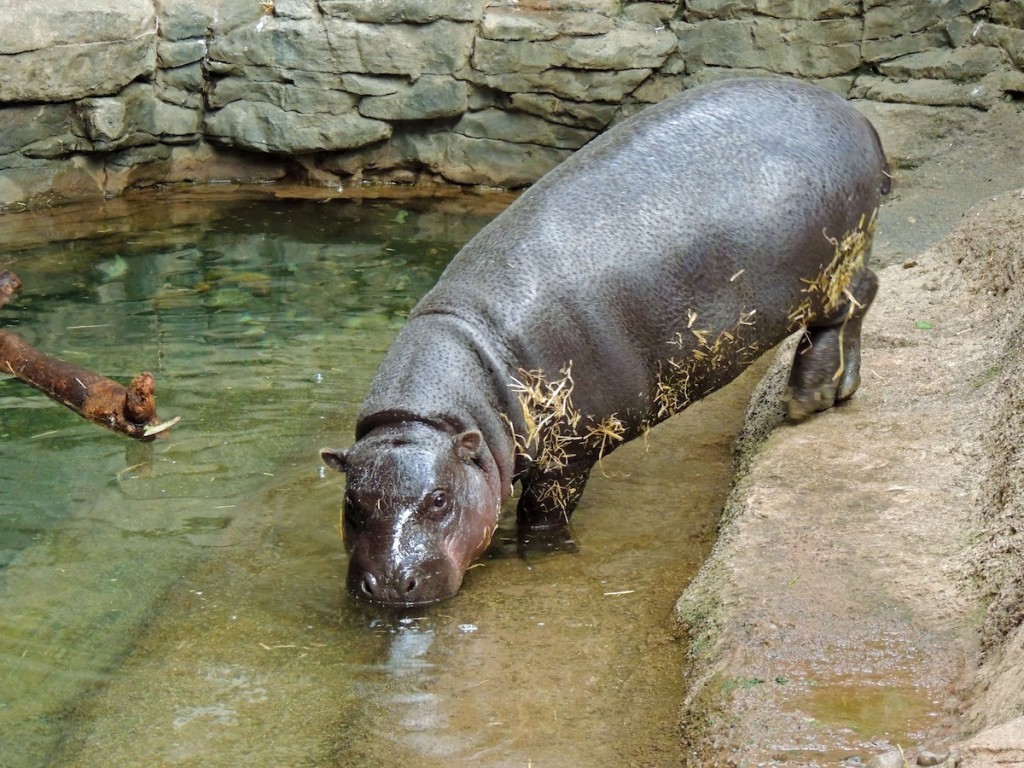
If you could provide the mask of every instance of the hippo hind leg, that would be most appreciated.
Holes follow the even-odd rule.
[[[860,383],[860,348],[862,321],[878,289],[877,276],[868,269],[863,269],[855,277],[841,303],[834,313],[806,329],[798,344],[784,400],[790,420],[799,421],[816,412],[825,410],[853,395]]]
[[[521,530],[538,531],[551,530],[564,527],[568,522],[583,493],[592,465],[587,464],[571,464],[556,471],[540,472],[524,478],[522,482],[522,492],[517,509],[517,523]]]

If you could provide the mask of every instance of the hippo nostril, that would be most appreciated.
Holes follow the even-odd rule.
[[[417,579],[414,575],[406,573],[400,582],[403,593],[407,595],[415,591],[418,585]]]
[[[365,573],[360,582],[360,588],[363,594],[367,597],[376,597],[378,590],[376,578],[370,573]]]

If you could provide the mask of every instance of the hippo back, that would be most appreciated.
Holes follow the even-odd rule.
[[[396,368],[420,367],[436,339],[427,326],[438,316],[457,319],[486,359],[483,365],[497,389],[532,371],[552,380],[571,369],[576,407],[584,413],[632,414],[631,431],[648,427],[673,409],[651,407],[660,372],[674,345],[715,338],[746,323],[756,324],[759,344],[751,360],[793,330],[791,309],[834,254],[836,239],[859,228],[875,211],[886,180],[884,156],[872,125],[841,98],[816,87],[791,80],[739,79],[696,88],[654,106],[603,134],[544,177],[466,245],[415,309],[389,356],[391,374],[378,377],[364,407],[364,416],[401,401],[408,410],[444,408],[458,382],[425,383],[415,391],[394,385]],[[729,366],[700,385],[702,392],[713,390],[738,373],[749,359],[733,354]],[[491,391],[488,407],[509,411],[508,394]]]

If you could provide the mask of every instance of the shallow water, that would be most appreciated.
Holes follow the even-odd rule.
[[[475,199],[391,203],[150,194],[39,219],[0,217],[8,249],[0,264],[17,272],[26,286],[21,297],[0,311],[0,322],[49,352],[123,380],[144,369],[156,374],[161,418],[182,417],[181,425],[152,445],[138,445],[88,424],[14,380],[0,382],[0,766],[219,765],[667,765],[681,762],[676,727],[681,699],[682,649],[672,633],[671,605],[706,553],[728,484],[731,446],[752,380],[732,387],[608,458],[593,478],[573,523],[578,552],[517,556],[510,519],[483,564],[470,572],[459,597],[436,607],[397,615],[358,603],[344,593],[345,554],[336,530],[343,478],[320,467],[318,448],[349,443],[356,410],[371,377],[404,316],[458,248],[494,214],[495,204]]]

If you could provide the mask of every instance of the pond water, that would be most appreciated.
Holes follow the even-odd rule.
[[[674,600],[706,554],[729,481],[731,446],[753,378],[745,379],[607,459],[593,478],[572,525],[579,551],[518,556],[510,516],[483,564],[471,570],[459,597],[434,607],[399,614],[361,604],[344,593],[346,556],[336,528],[344,478],[322,468],[317,449],[349,444],[360,399],[403,318],[452,255],[509,200],[468,196],[433,201],[309,200],[246,196],[227,189],[224,194],[153,193],[53,212],[0,216],[0,266],[20,274],[23,294],[0,312],[0,323],[43,350],[124,381],[144,369],[155,373],[160,417],[181,416],[181,424],[152,444],[140,445],[86,423],[15,380],[0,378],[0,763],[11,768],[111,765],[288,766],[545,766],[677,764],[682,655],[670,618]]]

